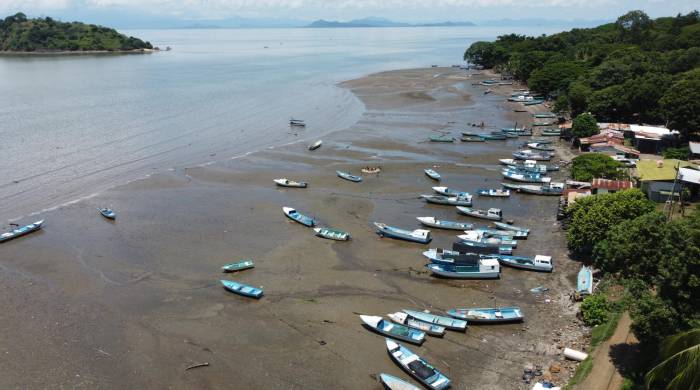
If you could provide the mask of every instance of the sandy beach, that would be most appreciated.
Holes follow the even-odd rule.
[[[532,123],[530,113],[515,113],[505,98],[512,86],[493,87],[494,93],[483,95],[484,87],[472,85],[489,75],[472,75],[454,67],[388,71],[343,83],[367,107],[358,124],[323,137],[323,147],[311,153],[306,147],[317,139],[298,131],[298,142],[213,164],[172,170],[104,192],[95,197],[41,215],[47,226],[40,232],[0,245],[0,341],[3,363],[0,388],[153,389],[210,389],[233,388],[268,389],[381,389],[375,377],[382,372],[409,379],[387,354],[383,337],[362,327],[358,314],[383,315],[409,308],[439,312],[454,307],[520,306],[525,314],[524,324],[470,326],[466,333],[449,332],[444,338],[430,338],[420,347],[409,347],[451,378],[454,389],[530,389],[521,379],[525,364],[548,365],[559,360],[562,346],[584,348],[572,342],[582,336],[569,295],[579,264],[568,259],[564,233],[556,220],[557,198],[516,194],[506,199],[474,197],[475,208],[502,207],[505,218],[532,229],[530,239],[519,242],[516,255],[551,255],[556,265],[552,274],[503,269],[500,281],[461,281],[434,278],[427,273],[421,252],[431,247],[450,248],[457,232],[433,230],[434,241],[426,246],[377,237],[371,223],[376,221],[409,229],[420,228],[416,216],[431,216],[486,225],[457,213],[453,207],[426,204],[418,197],[437,185],[423,174],[423,169],[434,166],[444,176],[441,185],[473,193],[480,187],[501,187],[499,158],[508,158],[526,139],[479,143],[430,143],[430,135],[450,134],[456,138],[474,122],[495,128]],[[315,237],[312,230],[288,220],[281,211],[285,205],[316,217],[320,224],[351,232],[351,242],[334,242]],[[222,277],[265,288],[265,296],[258,301],[230,294],[220,286]],[[221,274],[220,265],[243,258],[254,258],[257,267],[234,275]],[[380,175],[365,175],[362,184],[336,178],[337,168],[357,175],[364,166],[382,166]],[[309,189],[279,189],[271,180],[282,177],[310,182]],[[119,213],[116,223],[101,218],[95,208],[108,204]],[[569,364],[553,379],[560,385],[571,373]],[[550,292],[536,296],[528,290],[543,284]],[[207,367],[184,370],[191,365],[207,362]]]

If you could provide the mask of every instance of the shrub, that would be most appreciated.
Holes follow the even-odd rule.
[[[581,311],[584,323],[589,326],[593,326],[602,324],[608,321],[610,317],[611,305],[607,298],[604,294],[596,294],[585,297],[581,305]]]

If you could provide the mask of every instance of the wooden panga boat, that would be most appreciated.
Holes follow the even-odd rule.
[[[499,228],[504,230],[521,231],[529,233],[530,229],[522,227],[512,225],[507,223],[501,222],[493,222],[494,225]]]
[[[495,247],[509,246],[514,248],[517,247],[517,241],[513,240],[511,236],[503,237],[496,237],[487,235],[482,232],[473,230],[466,230],[465,234],[456,236],[462,241],[465,242],[472,242]]]
[[[471,195],[465,196],[454,196],[430,195],[421,195],[422,198],[426,200],[426,202],[435,204],[455,206],[471,206],[472,202],[472,198]]]
[[[350,239],[350,234],[341,230],[332,229],[328,228],[313,228],[317,236],[328,239],[332,240],[341,241],[346,241]]]
[[[527,145],[530,149],[542,151],[555,151],[554,147],[550,146],[548,145],[550,144],[543,144],[532,142],[534,143],[528,143]]]
[[[377,234],[383,237],[387,237],[425,244],[429,243],[432,239],[431,234],[429,230],[418,229],[410,231],[401,229],[384,224],[375,222],[374,224],[377,229]]]
[[[437,193],[446,196],[454,196],[471,197],[471,195],[467,192],[455,190],[444,186],[435,186],[431,188]]]
[[[554,156],[549,153],[535,153],[530,150],[521,150],[512,154],[514,158],[520,160],[525,160],[546,161],[550,160]]]
[[[589,295],[593,293],[593,273],[592,269],[586,266],[582,266],[582,267],[578,274],[577,279],[577,292],[582,295]]]
[[[275,179],[273,180],[276,184],[277,185],[281,187],[298,188],[306,188],[308,187],[308,183],[304,182],[299,182],[295,181],[285,178],[278,178],[280,179]]]
[[[454,246],[459,246],[461,251],[466,251],[484,253],[495,253],[508,255],[512,254],[513,250],[513,246],[495,246],[483,243],[468,241],[461,241],[452,245]]]
[[[455,279],[496,279],[500,278],[500,266],[498,260],[494,259],[480,259],[472,265],[455,265],[431,263],[425,266],[435,275]]]
[[[553,265],[551,256],[537,255],[533,258],[515,256],[499,255],[493,255],[502,265],[520,269],[544,272],[553,272]]]
[[[491,208],[487,210],[482,210],[474,209],[467,207],[457,206],[458,212],[464,215],[484,219],[496,221],[502,221],[502,213],[501,209],[495,208]]]
[[[496,197],[509,197],[510,195],[510,191],[506,189],[507,190],[501,189],[490,189],[482,188],[477,190],[477,194],[481,196]]]
[[[417,345],[421,345],[425,340],[425,332],[399,324],[384,320],[382,317],[376,316],[360,315],[362,322],[371,329],[385,336],[404,341]]]
[[[11,231],[0,234],[0,243],[1,243],[23,236],[41,229],[41,228],[45,220],[41,220],[31,224],[20,227]]]
[[[360,182],[364,179],[360,176],[356,176],[346,172],[340,171],[336,171],[338,177],[353,182]]]
[[[562,183],[549,183],[545,185],[532,185],[518,184],[502,183],[503,187],[523,193],[538,195],[553,196],[559,196],[563,194],[564,184]]]
[[[529,235],[528,231],[513,230],[501,229],[495,229],[487,227],[481,227],[479,228],[473,229],[484,234],[484,236],[499,237],[506,237],[514,239],[527,239]]]
[[[453,137],[439,136],[433,136],[429,137],[430,142],[447,143],[453,143],[455,139]]]
[[[391,320],[399,324],[423,331],[428,335],[436,337],[440,337],[444,336],[445,331],[445,327],[417,320],[408,316],[408,314],[401,312],[394,313],[386,314]]]
[[[457,265],[467,265],[472,264],[478,261],[480,255],[473,253],[469,253],[439,248],[432,248],[422,253],[430,262],[438,264]]]
[[[418,221],[422,224],[426,226],[442,229],[451,230],[465,230],[473,228],[473,224],[445,220],[441,220],[434,217],[417,217]]]
[[[116,218],[116,214],[112,209],[108,208],[100,208],[99,211],[102,216],[106,218],[111,220],[115,220]]]
[[[507,179],[520,182],[531,183],[546,183],[552,180],[551,178],[543,176],[538,173],[531,173],[519,171],[517,170],[507,169],[501,171],[503,177]]]
[[[379,377],[381,382],[387,390],[420,390],[419,388],[411,384],[396,377],[384,373],[380,373]]]
[[[450,316],[461,319],[466,320],[471,323],[477,323],[486,324],[495,323],[518,322],[523,321],[524,317],[519,307],[500,307],[498,308],[461,308],[451,309],[447,311]]]
[[[224,288],[233,293],[248,297],[259,299],[263,294],[263,290],[258,288],[237,282],[228,280],[221,280],[222,285],[223,284]]]
[[[313,151],[321,147],[322,145],[322,140],[319,140],[309,145],[308,149]]]
[[[484,142],[487,141],[483,138],[479,136],[462,136],[461,139],[462,142]]]
[[[293,208],[289,207],[283,207],[283,211],[286,216],[295,221],[305,226],[310,227],[314,227],[316,223],[314,219],[308,216],[302,214]]]
[[[238,262],[230,263],[223,266],[222,267],[223,272],[235,272],[244,270],[254,268],[254,261],[251,259],[245,259]]]
[[[467,322],[465,321],[448,317],[436,315],[428,312],[404,309],[405,310],[401,310],[410,317],[420,321],[445,327],[446,329],[458,331],[465,331],[467,327]]]
[[[404,370],[429,389],[440,390],[449,388],[450,384],[450,380],[434,367],[414,353],[402,345],[388,338],[387,337],[386,344],[388,352],[394,361]]]
[[[430,178],[434,180],[439,181],[441,180],[441,176],[439,173],[432,169],[425,169],[424,171],[426,175]]]

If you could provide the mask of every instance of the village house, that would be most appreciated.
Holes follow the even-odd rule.
[[[690,168],[697,170],[698,166],[687,161],[672,159],[665,159],[661,160],[640,160],[637,164],[637,176],[641,189],[647,196],[651,200],[658,202],[665,202],[668,200],[676,200],[680,197],[680,193],[683,183],[678,180],[679,173],[678,168]],[[689,177],[693,175],[689,174]]]

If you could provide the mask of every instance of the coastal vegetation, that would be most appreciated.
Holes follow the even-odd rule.
[[[597,125],[597,120],[592,114],[588,113],[581,113],[573,120],[572,127],[572,134],[576,139],[590,137],[590,136],[598,134],[600,131]]]
[[[606,295],[602,294],[595,294],[586,297],[581,304],[581,311],[584,323],[589,326],[594,326],[602,324],[609,320],[611,310],[610,303],[608,300]]]
[[[617,179],[621,178],[623,172],[619,170],[622,166],[620,163],[609,156],[601,153],[587,153],[576,157],[572,160],[571,173],[573,179],[578,181],[591,182],[594,178]]]
[[[11,52],[54,52],[77,51],[134,51],[154,48],[150,43],[137,38],[124,35],[111,28],[76,22],[60,22],[49,17],[33,19],[29,19],[22,13],[18,13],[0,20],[0,51]]]
[[[527,82],[530,89],[556,100],[556,110],[569,112],[574,117],[588,111],[601,121],[613,122],[669,124],[671,128],[679,130],[685,139],[700,129],[700,70],[700,13],[694,11],[684,15],[651,19],[643,11],[632,11],[618,18],[616,22],[589,29],[577,29],[548,36],[531,37],[514,34],[501,36],[494,42],[476,42],[465,51],[464,58],[470,62],[513,75],[516,79]]]

